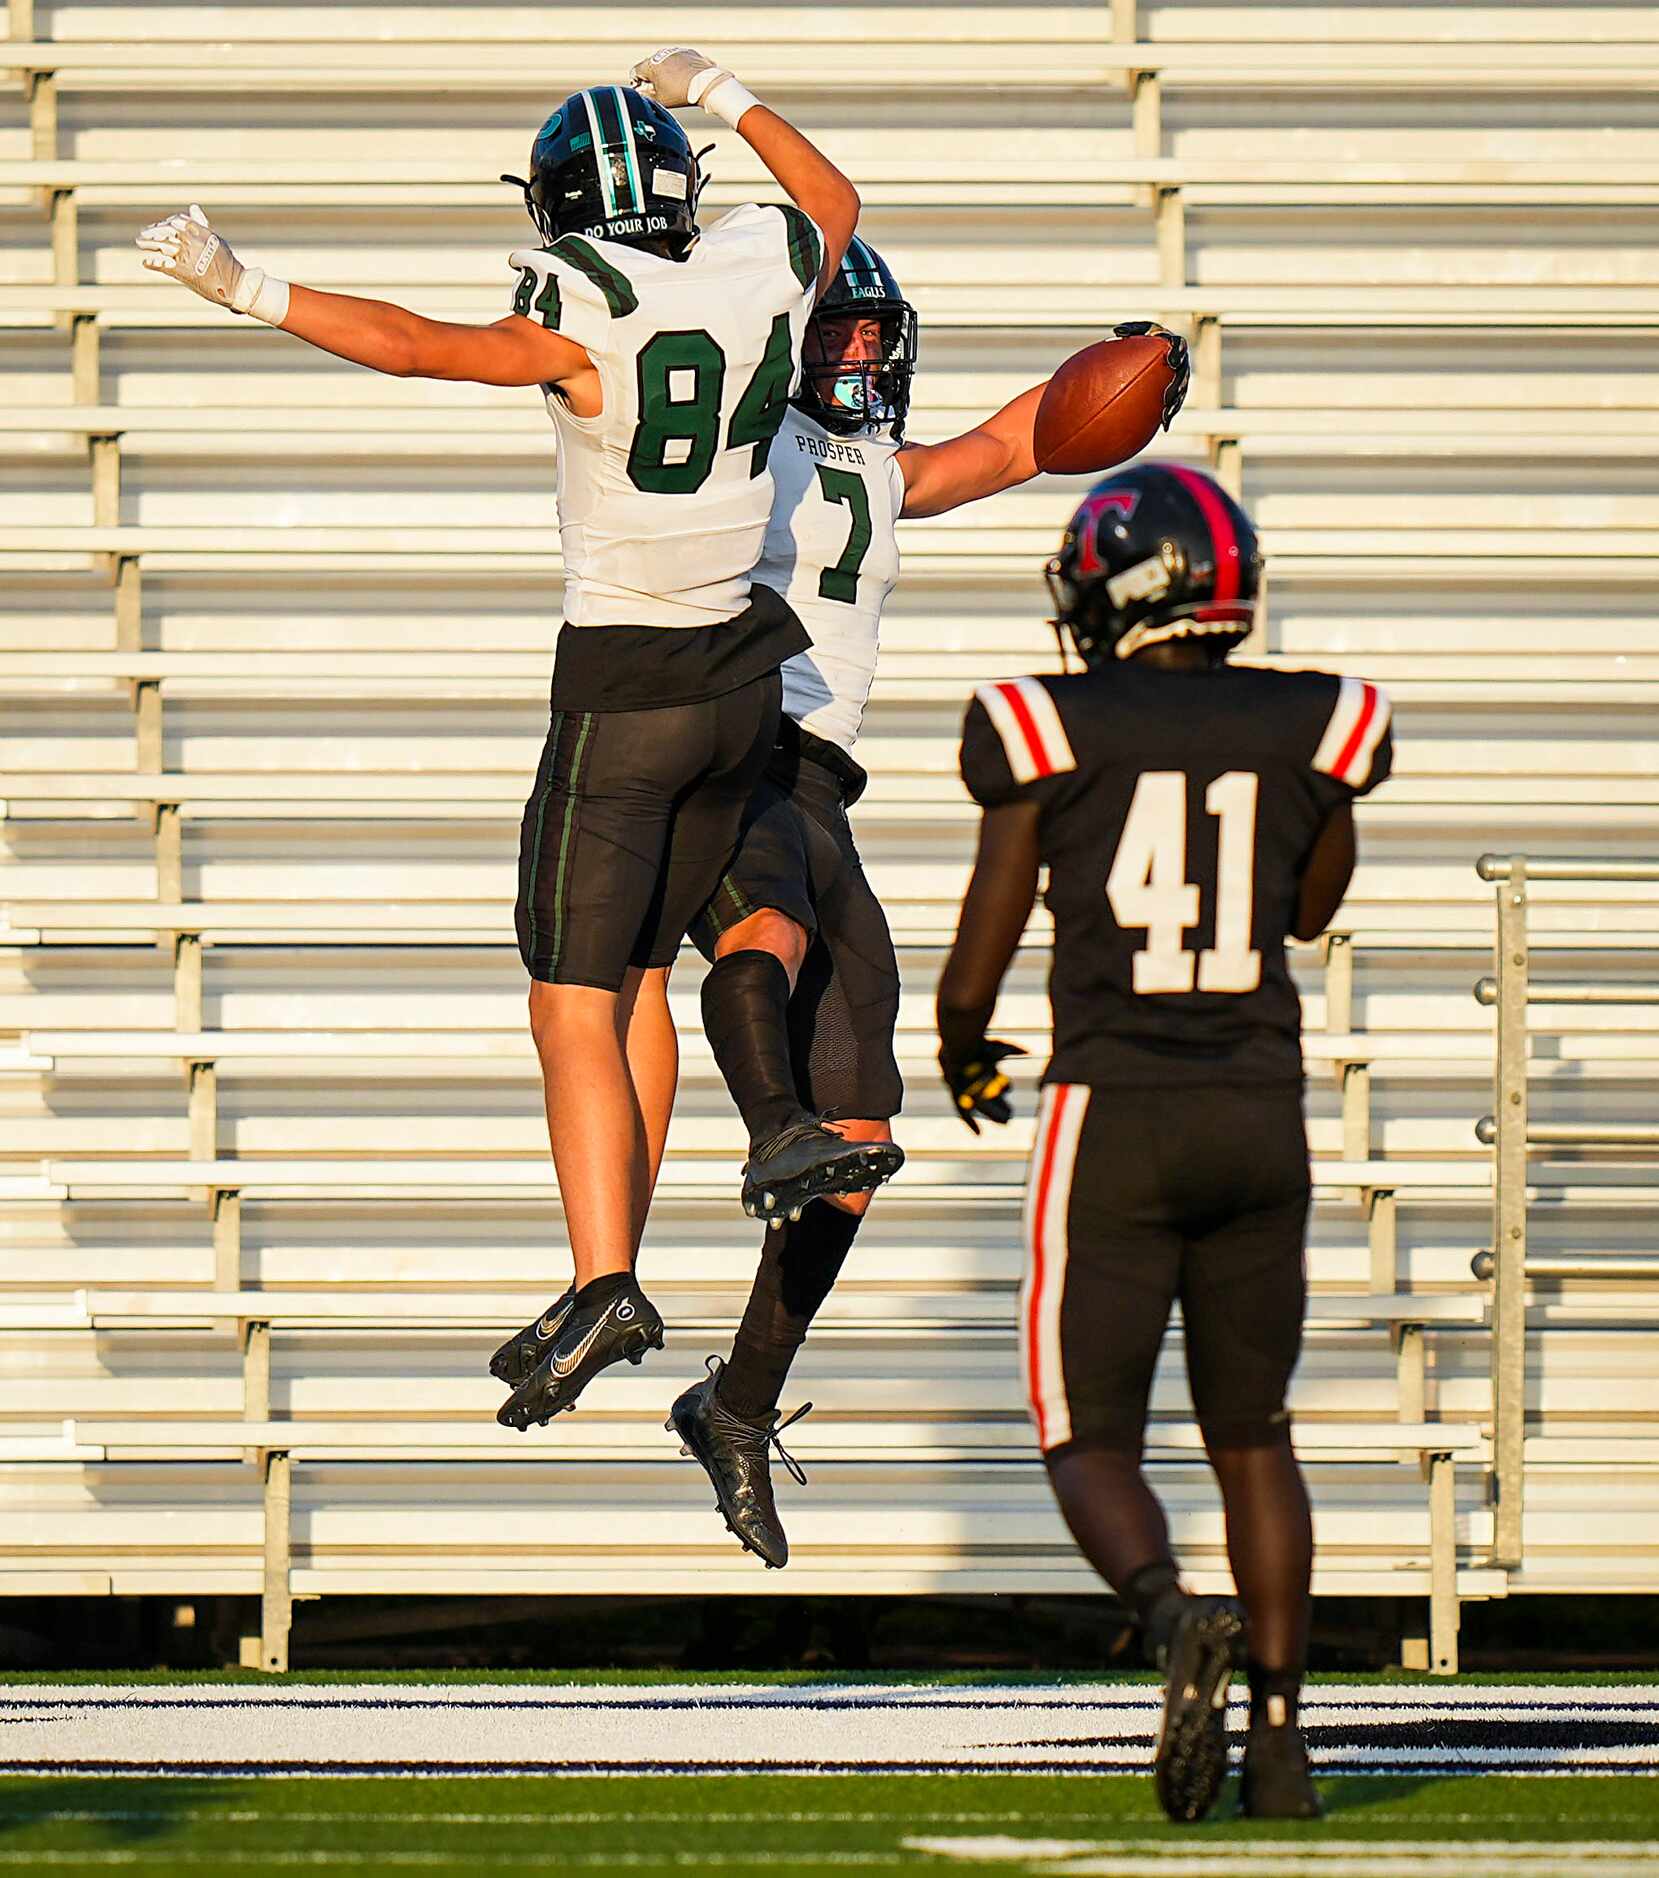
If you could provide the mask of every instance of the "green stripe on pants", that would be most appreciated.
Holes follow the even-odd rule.
[[[572,761],[571,772],[566,788],[566,800],[554,890],[554,924],[550,970],[556,970],[562,944],[568,863],[572,848],[571,838],[580,782],[582,762],[593,725],[594,714],[584,712],[582,717]]]
[[[540,794],[531,846],[530,872],[526,890],[526,900],[530,954],[533,960],[537,947],[536,892],[541,854],[541,843],[547,803],[551,794],[557,767],[558,741],[564,718],[563,711],[554,714],[550,733],[546,781]]]

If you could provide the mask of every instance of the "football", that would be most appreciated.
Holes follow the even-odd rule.
[[[1106,470],[1137,454],[1151,442],[1161,421],[1164,399],[1173,377],[1168,360],[1170,341],[1166,335],[1149,334],[1109,338],[1090,345],[1067,359],[1053,375],[1040,402],[1034,424],[1034,454],[1039,469],[1068,475]]]

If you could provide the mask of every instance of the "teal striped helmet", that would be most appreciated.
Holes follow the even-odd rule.
[[[679,259],[694,240],[702,172],[682,127],[667,110],[632,87],[600,85],[573,94],[551,113],[533,140],[529,179],[503,176],[523,189],[527,209],[545,245],[573,232],[641,247],[664,245]]]
[[[882,256],[857,234],[851,238],[837,273],[816,304],[804,338],[802,384],[791,402],[827,429],[842,435],[871,429],[888,430],[895,441],[902,441],[917,355],[917,315]],[[881,342],[877,356],[863,359],[846,358],[845,348],[831,344],[822,322],[841,322],[868,316],[880,322]]]

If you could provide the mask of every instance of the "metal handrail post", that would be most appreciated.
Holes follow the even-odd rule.
[[[1495,1289],[1491,1348],[1494,1427],[1494,1563],[1509,1569],[1521,1565],[1523,1550],[1525,1394],[1526,1390],[1527,1082],[1527,873],[1525,856],[1511,856],[1507,878],[1496,885],[1495,961],[1498,992],[1494,1109],[1496,1142],[1494,1196]]]

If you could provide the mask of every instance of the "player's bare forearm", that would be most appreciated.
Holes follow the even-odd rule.
[[[570,341],[515,315],[489,327],[435,321],[388,302],[293,285],[282,329],[329,353],[389,375],[520,386],[562,382],[588,365],[587,355]]]
[[[1036,414],[1046,382],[1024,392],[971,431],[937,445],[919,445],[904,448],[898,458],[906,489],[902,515],[909,517],[936,515],[1030,480],[1037,473],[1033,437]]]
[[[850,180],[808,139],[768,106],[757,104],[744,112],[738,126],[739,135],[751,146],[792,201],[814,221],[824,235],[826,247],[819,284],[820,292],[834,276],[859,219],[860,197]]]
[[[957,936],[945,963],[938,990],[937,1013],[941,1041],[949,1057],[965,1061],[986,1033],[1003,980],[1017,950],[1036,897],[1040,864],[1037,805],[1020,800],[987,811],[982,822],[976,862],[964,900]]]
[[[1351,804],[1344,802],[1332,811],[1316,837],[1303,870],[1292,934],[1302,941],[1318,938],[1335,916],[1350,885],[1357,858],[1356,838]]]

